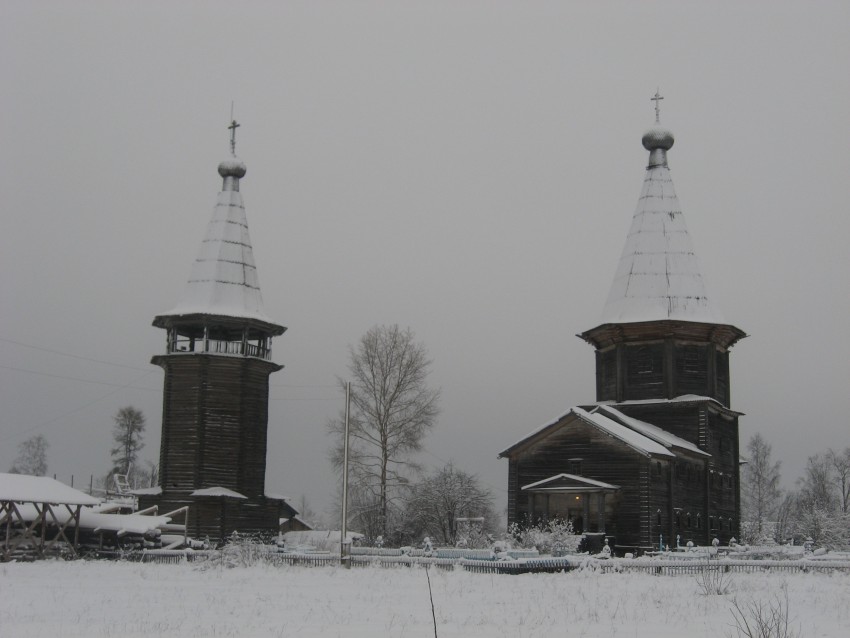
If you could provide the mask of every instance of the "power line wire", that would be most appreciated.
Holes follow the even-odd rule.
[[[43,372],[10,366],[0,365],[0,369],[4,369],[47,377],[71,380],[87,383],[101,385],[117,387],[121,388],[128,387],[127,385],[115,383],[98,381],[65,375]],[[138,387],[134,389],[158,392],[161,390],[157,389],[144,387]]]
[[[134,383],[153,373],[155,370],[149,370],[144,374],[134,379],[127,384],[120,386],[105,394],[76,408],[67,411],[53,418],[31,427],[20,430],[1,437],[0,438],[1,442],[44,427],[78,412],[115,394],[121,390],[129,387]]]
[[[148,368],[143,369],[139,367],[131,366],[92,358],[60,351],[52,349],[25,343],[7,338],[0,337],[0,341],[13,344],[24,347],[49,353],[85,361],[140,371],[148,371]]]

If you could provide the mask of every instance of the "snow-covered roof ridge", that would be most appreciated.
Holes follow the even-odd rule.
[[[663,445],[668,448],[676,447],[690,451],[698,455],[703,456],[710,457],[710,454],[702,450],[696,445],[657,426],[647,422],[628,416],[612,407],[605,405],[601,405],[595,409],[599,412],[611,417],[639,433]]]
[[[219,165],[219,171],[224,179],[222,190],[218,193],[217,201],[181,299],[177,305],[162,316],[203,314],[253,319],[274,324],[265,312],[244,206],[239,186],[239,178],[244,175],[244,164],[235,158]]]
[[[708,298],[699,263],[688,233],[666,160],[666,153],[673,144],[672,134],[659,128],[650,130],[643,138],[644,145],[651,153],[641,194],[633,218],[632,223],[602,315],[601,324],[628,323],[671,319],[706,323],[725,324],[725,320],[716,306]]]
[[[675,457],[665,446],[638,432],[617,422],[610,418],[598,412],[588,412],[581,408],[575,407],[571,410],[582,419],[591,423],[615,438],[620,440],[639,452],[647,455]]]
[[[642,454],[671,457],[676,456],[664,446],[648,437],[625,426],[602,414],[595,411],[591,412],[577,406],[571,408],[568,412],[553,421],[534,429],[519,440],[501,452],[499,456],[504,456],[513,449],[561,422],[572,414],[593,426],[620,440]]]
[[[709,403],[715,408],[730,414],[744,415],[744,413],[728,408],[715,398],[701,395],[691,394],[686,394],[671,398],[632,399],[620,401],[606,400],[596,402],[590,405],[599,406],[633,406],[663,404],[680,404]]]

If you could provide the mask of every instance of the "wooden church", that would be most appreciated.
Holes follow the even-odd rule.
[[[649,155],[644,184],[622,255],[599,325],[579,335],[596,350],[596,402],[572,408],[557,420],[535,430],[499,454],[509,460],[508,497],[508,523],[532,523],[558,518],[572,520],[577,531],[604,533],[620,552],[648,550],[685,543],[710,544],[716,537],[722,544],[739,535],[739,454],[738,413],[730,408],[729,350],[745,333],[725,320],[709,300],[670,175],[667,154],[675,142],[672,132],[660,126],[656,93],[656,123],[641,139]]]
[[[280,518],[290,518],[298,513],[282,498],[265,494],[269,376],[283,368],[272,360],[272,339],[287,330],[265,314],[240,187],[247,166],[235,156],[235,131],[237,122],[231,124],[231,157],[219,164],[218,171],[224,182],[182,298],[175,308],[154,318],[153,325],[166,331],[165,353],[154,356],[151,362],[164,369],[164,382],[159,487],[137,492],[141,509],[157,504],[160,514],[189,506],[188,535],[220,541],[234,532],[269,535],[278,533]]]

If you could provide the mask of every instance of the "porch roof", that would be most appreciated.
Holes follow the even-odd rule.
[[[561,473],[550,477],[521,487],[521,490],[535,492],[576,493],[585,493],[602,492],[609,493],[620,489],[618,486],[581,476],[565,473]]]

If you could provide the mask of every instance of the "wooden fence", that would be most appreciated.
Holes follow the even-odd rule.
[[[383,568],[429,566],[446,570],[460,569],[473,573],[506,574],[546,573],[567,572],[580,569],[606,573],[640,572],[656,575],[697,575],[708,570],[718,570],[729,573],[767,573],[772,572],[795,573],[850,571],[850,561],[804,560],[731,560],[727,559],[695,560],[674,560],[664,559],[646,560],[616,559],[606,560],[589,557],[533,558],[503,561],[499,560],[376,554],[367,555],[358,553],[349,557],[351,567],[358,568],[371,566]],[[310,567],[341,566],[340,556],[335,554],[305,554],[265,552],[244,553],[215,550],[196,551],[170,550],[152,550],[133,555],[125,555],[127,559],[149,563],[176,564],[187,562],[221,562],[225,564],[250,564],[257,562],[280,566],[303,566]]]

